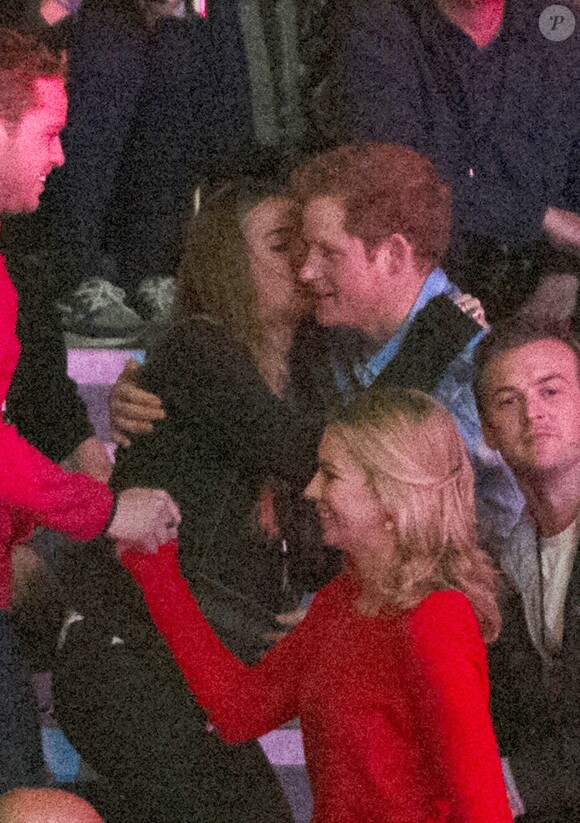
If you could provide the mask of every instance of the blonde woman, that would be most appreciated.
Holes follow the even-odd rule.
[[[316,502],[326,542],[344,550],[346,570],[316,596],[306,620],[252,669],[241,664],[221,645],[204,619],[178,569],[175,544],[164,547],[156,557],[127,553],[125,562],[143,590],[154,621],[166,639],[191,688],[222,737],[232,743],[260,735],[297,715],[302,723],[307,765],[314,795],[313,823],[499,823],[512,820],[488,708],[489,695],[485,643],[496,638],[499,629],[494,570],[476,544],[472,471],[466,450],[449,414],[433,398],[414,390],[392,390],[357,401],[328,426],[320,446],[318,471],[305,493]]]

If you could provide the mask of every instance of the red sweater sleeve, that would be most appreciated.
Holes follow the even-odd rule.
[[[102,532],[110,513],[113,501],[113,494],[106,484],[97,481],[87,475],[68,473],[52,462],[24,440],[13,427],[0,422],[0,500],[11,507],[25,510],[34,515],[38,523],[54,530],[62,532],[74,539],[89,540]]]
[[[489,691],[486,652],[475,615],[467,598],[459,592],[436,592],[423,601],[414,614],[410,623],[412,663],[410,669],[414,683],[409,684],[418,701],[418,715],[422,722],[427,752],[440,767],[443,789],[451,804],[450,823],[507,823],[513,820],[509,807],[498,750],[489,712]]]
[[[6,424],[0,416],[0,502],[10,507],[25,510],[35,517],[36,522],[80,540],[88,540],[100,534],[107,522],[113,502],[113,494],[107,486],[85,475],[67,473],[48,459],[19,436],[15,428]],[[3,258],[0,254],[0,403],[4,403],[18,359],[20,347],[16,334],[17,304],[16,292],[6,270]]]
[[[142,589],[153,620],[165,638],[190,688],[209,715],[224,740],[233,743],[260,736],[286,722],[297,714],[296,698],[297,684],[300,677],[300,644],[304,623],[293,631],[269,652],[257,666],[249,668],[237,659],[219,640],[207,622],[180,571],[177,558],[177,542],[161,547],[156,555],[125,550],[121,560]]]

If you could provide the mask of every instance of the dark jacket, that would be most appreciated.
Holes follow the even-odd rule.
[[[542,661],[530,638],[520,594],[506,584],[503,595],[501,636],[489,649],[490,678],[492,687],[492,713],[502,756],[507,756],[527,813],[549,821],[577,821],[580,807],[580,553],[575,561],[565,603],[563,644],[558,665],[557,686],[549,690],[544,674]]]

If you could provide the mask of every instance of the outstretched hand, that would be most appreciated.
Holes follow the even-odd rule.
[[[177,538],[178,529],[181,519],[179,508],[168,493],[162,490],[141,488],[133,488],[122,492],[118,495],[116,512],[107,532],[108,537],[119,542],[120,552],[126,544],[131,544],[132,548],[148,552],[155,552],[159,546]]]

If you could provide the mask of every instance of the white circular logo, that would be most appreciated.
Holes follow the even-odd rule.
[[[574,14],[567,6],[559,5],[550,5],[544,9],[539,18],[539,28],[544,37],[555,42],[560,42],[569,38],[573,33],[575,28],[576,22]]]

